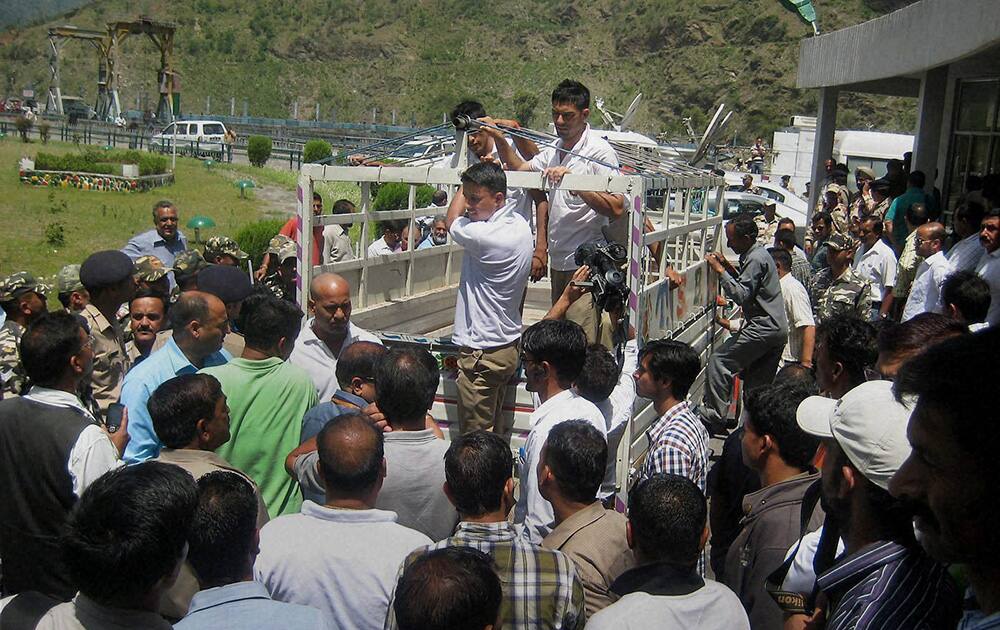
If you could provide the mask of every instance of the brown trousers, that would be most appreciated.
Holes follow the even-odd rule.
[[[600,343],[610,350],[613,346],[612,337],[612,327],[610,318],[607,314],[597,309],[589,295],[584,295],[570,306],[566,315],[567,320],[576,322],[582,327],[587,337],[588,344]],[[576,270],[564,271],[550,270],[551,294],[552,304],[556,302],[572,279]]]
[[[456,383],[458,394],[459,430],[463,434],[482,429],[493,431],[505,437],[512,430],[510,423],[502,413],[502,408],[508,383],[518,368],[520,340],[507,345],[483,350],[462,348],[459,353]]]

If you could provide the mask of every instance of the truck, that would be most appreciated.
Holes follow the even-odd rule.
[[[353,323],[379,335],[386,345],[421,346],[434,353],[441,367],[441,379],[431,413],[448,436],[458,432],[456,375],[458,348],[450,339],[464,248],[454,243],[371,257],[367,255],[368,244],[380,235],[375,226],[383,220],[408,220],[412,235],[417,218],[442,212],[440,207],[416,207],[415,187],[427,184],[455,195],[467,157],[463,150],[455,167],[440,163],[417,166],[341,166],[330,164],[306,164],[301,167],[297,190],[300,252],[310,252],[313,225],[361,224],[357,259],[312,266],[308,257],[298,256],[298,301],[305,308],[309,283],[317,273],[336,272],[352,284]],[[703,366],[724,331],[716,324],[717,277],[704,261],[705,253],[719,250],[723,217],[713,209],[724,207],[725,179],[653,150],[637,155],[622,149],[620,174],[609,176],[567,174],[558,185],[576,191],[600,191],[625,195],[628,259],[624,267],[628,286],[627,321],[635,327],[639,346],[652,339],[671,338],[689,343],[701,355]],[[623,509],[630,481],[649,448],[644,434],[656,417],[650,402],[639,399],[616,452],[617,504]],[[529,432],[534,402],[520,371],[507,385],[501,421],[512,427],[511,448],[516,454]],[[312,215],[310,200],[318,182],[358,185],[360,192],[359,213]],[[397,181],[410,186],[409,203],[406,209],[376,212],[372,208],[374,185]],[[524,306],[524,327],[542,318],[550,306],[549,286],[545,280],[529,285]],[[508,186],[547,191],[553,188],[538,172],[507,172]],[[684,285],[672,291],[664,273],[668,262],[687,279]],[[700,401],[705,381],[704,367],[689,395],[692,400]],[[467,147],[466,131],[455,131],[455,147]],[[650,254],[650,246],[658,244],[664,249],[659,261]]]

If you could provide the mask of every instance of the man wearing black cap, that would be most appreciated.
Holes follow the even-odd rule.
[[[93,390],[93,396],[102,413],[106,413],[109,405],[119,399],[123,379],[130,366],[125,346],[124,333],[118,322],[117,311],[122,304],[130,301],[135,291],[135,282],[132,275],[133,263],[127,255],[118,250],[107,250],[94,253],[81,264],[80,280],[92,298],[80,313],[89,326],[94,345],[94,364],[90,380]]]
[[[241,355],[245,346],[243,335],[235,329],[243,301],[252,293],[253,289],[249,276],[245,271],[238,267],[222,265],[210,265],[198,273],[197,280],[199,290],[215,295],[225,304],[229,320],[230,331],[223,340],[223,349],[236,358]]]

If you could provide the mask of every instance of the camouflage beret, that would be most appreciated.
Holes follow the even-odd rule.
[[[290,244],[294,246],[296,242],[287,236],[279,234],[270,239],[266,253],[277,255]]]
[[[201,253],[196,250],[185,250],[175,256],[173,268],[176,276],[189,276],[197,273],[208,266]]]
[[[84,287],[80,279],[80,264],[70,264],[62,267],[56,275],[55,282],[58,293],[69,293],[75,291],[82,291]]]
[[[34,292],[44,297],[52,288],[36,279],[33,275],[28,272],[16,272],[8,276],[0,279],[0,302],[8,302],[28,292]]]
[[[204,257],[208,260],[214,260],[221,255],[229,255],[240,261],[246,260],[250,257],[246,252],[242,251],[236,241],[226,236],[216,236],[208,239],[205,246],[204,253]]]
[[[138,281],[149,282],[155,282],[165,277],[171,269],[166,267],[158,257],[150,255],[140,257],[135,261],[133,269],[133,275]]]
[[[839,233],[833,233],[826,242],[829,248],[841,251],[852,249],[857,245],[857,241],[852,236]]]

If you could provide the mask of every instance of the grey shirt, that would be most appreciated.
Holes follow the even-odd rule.
[[[458,522],[458,514],[444,493],[444,456],[449,444],[437,438],[431,429],[416,431],[395,431],[384,434],[384,450],[387,468],[387,474],[377,499],[375,508],[397,512],[399,524],[423,533],[435,541],[439,541],[450,536]],[[316,470],[319,454],[314,451],[295,459],[293,471],[304,491],[322,494],[324,490]]]
[[[739,277],[734,277],[726,270],[720,276],[722,287],[726,295],[740,305],[746,322],[745,327],[753,327],[757,333],[763,337],[773,336],[787,336],[788,325],[776,267],[769,253],[760,244],[755,244],[739,258]]]

